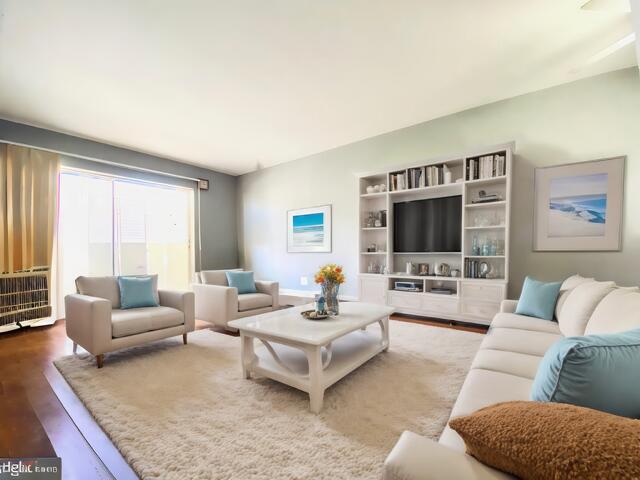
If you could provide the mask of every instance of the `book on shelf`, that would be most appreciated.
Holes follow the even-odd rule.
[[[390,174],[390,191],[403,190],[407,188],[407,170],[402,172],[398,172]]]
[[[467,181],[472,180],[486,179],[503,176],[506,174],[506,156],[503,154],[497,154],[493,155],[488,155],[467,159],[465,169],[465,177]]]

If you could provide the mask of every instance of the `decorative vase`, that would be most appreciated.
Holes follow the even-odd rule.
[[[325,300],[326,309],[328,313],[335,316],[339,315],[339,303],[338,298],[339,284],[332,282],[324,282],[322,285],[322,295]]]

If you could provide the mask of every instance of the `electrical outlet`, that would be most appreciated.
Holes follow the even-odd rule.
[[[304,286],[308,285],[308,277],[306,276],[301,276],[300,279],[300,283],[303,287]]]

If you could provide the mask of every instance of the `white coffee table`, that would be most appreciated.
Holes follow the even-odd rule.
[[[322,409],[324,390],[379,353],[389,348],[389,317],[394,311],[392,307],[356,302],[342,302],[340,306],[340,316],[322,320],[307,320],[300,315],[301,311],[311,309],[311,305],[285,309],[231,321],[229,326],[239,329],[241,337],[241,359],[244,378],[251,378],[252,373],[259,374],[309,393],[311,411],[317,413]],[[255,338],[262,342],[262,348],[253,349]],[[366,328],[377,323],[379,327]]]

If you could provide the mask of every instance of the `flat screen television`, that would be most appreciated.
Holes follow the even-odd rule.
[[[452,196],[439,198],[410,201],[394,204],[393,210],[394,226],[394,252],[461,252],[461,234],[462,196]]]

